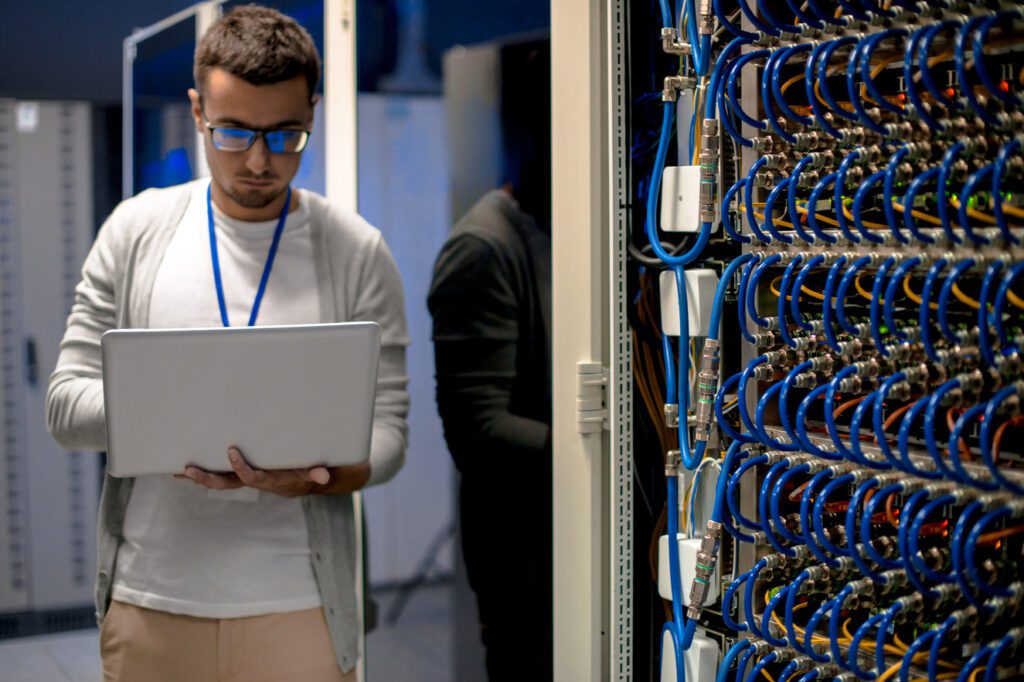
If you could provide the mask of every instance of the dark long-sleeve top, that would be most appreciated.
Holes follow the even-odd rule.
[[[427,305],[432,315],[437,377],[437,401],[447,443],[458,468],[464,475],[498,465],[548,465],[551,413],[550,360],[550,239],[507,193],[498,189],[487,194],[457,223],[436,262]]]

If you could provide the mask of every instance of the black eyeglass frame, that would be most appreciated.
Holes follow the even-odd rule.
[[[211,135],[211,141],[216,150],[231,153],[240,153],[248,151],[255,143],[257,139],[262,139],[270,153],[285,155],[301,154],[306,148],[312,131],[308,129],[284,128],[255,129],[234,125],[217,125],[207,122],[206,126]],[[280,132],[300,133],[304,134],[299,148],[293,151],[274,151],[266,138],[267,134]],[[229,148],[224,148],[218,145],[214,133],[220,129],[226,129],[251,133],[252,136],[247,146],[237,149]]]

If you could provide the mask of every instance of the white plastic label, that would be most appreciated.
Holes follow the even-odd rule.
[[[661,206],[660,227],[663,232],[675,232],[694,233],[700,231],[700,166],[681,166],[679,167],[666,167],[663,173],[661,189]]]
[[[709,330],[711,313],[718,282],[718,274],[712,269],[696,269],[685,271],[685,281],[687,297],[688,328],[690,337],[702,336],[707,337]],[[659,282],[660,288],[662,332],[671,336],[680,335],[678,296],[675,273],[669,270],[661,273]]]

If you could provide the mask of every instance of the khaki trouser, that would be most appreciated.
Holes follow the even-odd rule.
[[[355,671],[343,675],[337,664],[322,611],[318,608],[294,612],[242,618],[224,619],[198,618],[142,608],[119,602],[112,602],[101,626],[100,644],[104,682],[355,682]]]

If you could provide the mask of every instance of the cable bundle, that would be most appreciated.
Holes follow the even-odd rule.
[[[1015,626],[1024,594],[1019,560],[1024,550],[1024,366],[1020,357],[1024,340],[1024,210],[1016,199],[1024,189],[1024,50],[1024,9],[1012,3],[760,1],[731,8],[719,0],[702,8],[686,2],[679,30],[662,3],[665,50],[692,58],[665,81],[664,114],[647,207],[647,234],[654,252],[676,274],[682,331],[678,362],[666,338],[667,414],[678,414],[680,447],[667,456],[669,537],[677,533],[678,473],[698,466],[717,444],[727,445],[686,620],[682,615],[677,556],[671,557],[677,664],[691,637],[707,590],[700,587],[717,561],[720,529],[757,548],[757,562],[740,568],[724,592],[721,611],[726,628],[752,636],[736,640],[719,669],[719,679],[918,679],[998,680],[1024,674],[1024,629]],[[688,252],[671,256],[661,245],[657,227],[657,189],[674,123],[676,91],[694,88],[695,117],[689,155],[702,166],[701,230]],[[712,227],[719,219],[727,236],[745,250],[724,267],[695,386],[690,385],[683,268],[706,257]],[[720,382],[720,328],[727,300],[735,293],[739,328],[753,356]],[[723,156],[719,130],[757,157],[719,192]],[[739,500],[753,495],[757,514],[744,517]],[[735,393],[735,414],[726,407]]]

